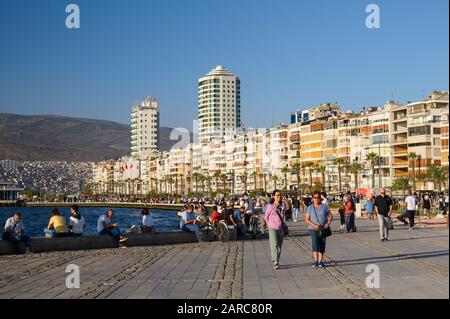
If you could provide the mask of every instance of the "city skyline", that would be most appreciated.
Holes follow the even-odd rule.
[[[132,102],[153,95],[160,101],[162,126],[190,128],[192,120],[197,119],[197,79],[217,65],[223,65],[242,79],[241,118],[246,127],[271,127],[279,123],[288,123],[291,112],[330,102],[337,102],[346,110],[359,111],[362,107],[379,106],[392,99],[401,103],[422,99],[432,90],[448,90],[448,15],[448,2],[419,3],[378,1],[381,13],[381,29],[367,29],[365,25],[367,3],[359,0],[339,4],[324,0],[316,4],[286,1],[285,6],[272,11],[276,2],[241,3],[236,13],[232,5],[214,4],[201,1],[184,3],[172,1],[178,5],[173,9],[170,5],[157,2],[148,3],[137,1],[125,8],[115,3],[78,1],[81,13],[81,27],[78,31],[65,28],[65,3],[43,2],[39,4],[17,1],[2,3],[0,30],[5,46],[1,53],[0,112],[24,114],[51,114],[104,119],[129,124],[129,113]],[[202,28],[203,20],[211,24],[213,28]],[[419,43],[433,43],[432,50]],[[211,17],[210,10],[217,13]]]

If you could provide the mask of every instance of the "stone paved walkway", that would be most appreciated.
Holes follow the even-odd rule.
[[[225,243],[205,243],[72,252],[61,252],[0,257],[0,298],[201,298],[426,298],[449,298],[449,234],[447,228],[429,228],[410,231],[405,226],[397,226],[391,233],[389,242],[379,243],[377,225],[374,221],[358,220],[358,233],[342,234],[337,232],[328,240],[326,269],[311,269],[310,239],[306,232],[305,222],[290,223],[291,237],[285,239],[281,259],[282,269],[276,270],[272,269],[268,240],[247,240]],[[65,283],[67,274],[65,270],[68,264],[76,264],[80,267],[81,279],[81,289],[67,289]],[[366,266],[375,263],[380,268],[381,280],[379,289],[366,288]],[[338,229],[335,223],[332,229]]]

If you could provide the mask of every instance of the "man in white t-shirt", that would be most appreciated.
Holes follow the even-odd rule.
[[[410,230],[414,229],[414,217],[416,209],[417,201],[417,199],[413,196],[411,191],[408,191],[408,195],[405,200],[406,206],[406,213],[398,217],[398,220],[402,222],[406,225],[408,224],[405,220],[405,216],[409,219],[409,228]]]
[[[115,223],[111,223],[111,218],[112,218],[114,214],[113,210],[109,209],[107,212],[99,217],[97,227],[97,232],[101,235],[109,235],[113,237],[116,242],[121,243],[125,241],[126,239],[121,236],[121,231],[120,233],[119,225]]]

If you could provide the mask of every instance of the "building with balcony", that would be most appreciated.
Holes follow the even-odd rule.
[[[143,158],[159,148],[159,130],[160,124],[158,103],[155,97],[151,97],[134,104],[131,115],[131,156],[135,158]]]

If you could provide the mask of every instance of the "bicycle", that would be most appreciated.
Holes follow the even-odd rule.
[[[200,233],[203,238],[207,241],[218,241],[227,242],[229,239],[230,234],[229,227],[225,221],[224,220],[220,220],[216,225],[210,223],[210,222],[202,224],[200,227]]]

